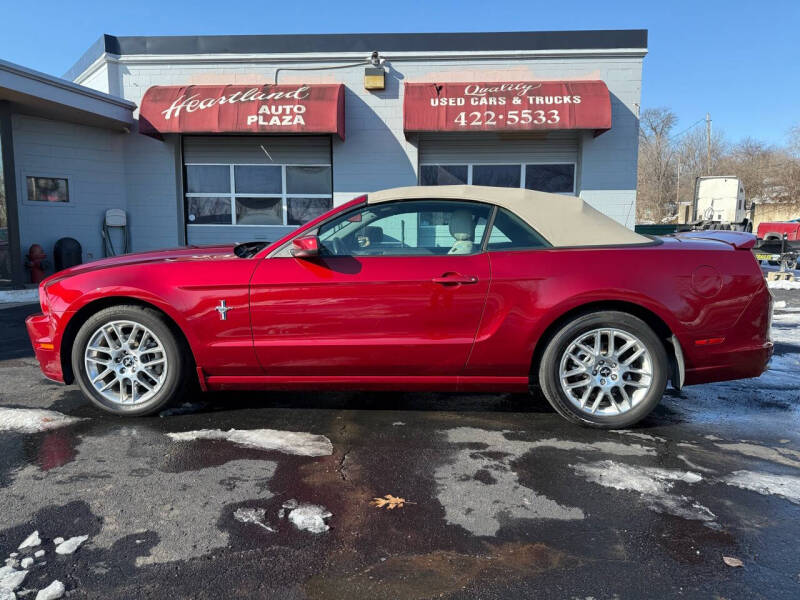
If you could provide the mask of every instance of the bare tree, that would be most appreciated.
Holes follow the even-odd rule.
[[[670,110],[665,108],[645,109],[640,118],[639,156],[638,169],[637,220],[641,222],[658,222],[675,213],[675,185],[676,181],[675,152],[669,139],[678,117]]]
[[[693,201],[696,177],[705,175],[707,170],[707,145],[706,132],[699,127],[677,135],[673,132],[678,119],[667,107],[643,110],[640,122],[637,210],[637,223],[655,223],[669,221],[677,212],[677,203]],[[746,138],[735,144],[728,144],[718,129],[711,138],[711,172],[715,175],[731,175],[741,179],[748,202],[791,202],[800,204],[800,124],[790,129],[787,147],[779,147],[751,138]]]
[[[679,177],[677,194],[678,202],[693,202],[695,183],[697,177],[705,175],[707,171],[707,141],[705,129],[696,128],[675,139]],[[718,131],[713,133],[711,140],[711,173],[721,174],[724,169],[722,163],[728,149],[728,145],[722,133]]]
[[[800,158],[800,123],[790,128],[788,135],[788,141],[789,139],[788,147],[789,151],[797,158]]]

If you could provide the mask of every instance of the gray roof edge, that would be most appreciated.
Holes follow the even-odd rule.
[[[108,38],[114,37],[104,34],[94,42],[69,69],[61,78],[73,81],[90,66],[101,56],[106,52],[106,48],[109,44]]]
[[[64,75],[65,79],[73,80],[86,70],[92,63],[105,53],[122,56],[127,55],[255,54],[324,52],[370,52],[376,50],[383,52],[467,51],[574,50],[611,50],[625,48],[647,49],[648,29],[623,29],[619,30],[528,31],[494,32],[400,33],[249,35],[155,36],[116,36],[104,34],[88,49]]]
[[[132,102],[119,97],[104,93],[75,83],[69,80],[60,78],[50,75],[0,59],[0,71],[5,71],[11,74],[49,86],[91,98],[92,99],[110,104],[133,111],[137,105]]]

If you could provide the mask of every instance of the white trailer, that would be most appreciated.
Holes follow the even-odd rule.
[[[752,229],[745,206],[745,191],[739,178],[732,176],[705,176],[696,178],[693,208],[695,222],[703,222],[706,228],[739,229],[748,230]]]

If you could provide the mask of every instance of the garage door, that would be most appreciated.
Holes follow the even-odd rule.
[[[297,136],[287,137],[265,136],[185,136],[183,140],[185,209],[188,244],[233,243],[252,240],[274,240],[332,208],[332,178],[330,140],[328,136]]]
[[[467,184],[506,187],[519,187],[556,193],[577,194],[578,154],[578,136],[573,132],[558,132],[545,135],[503,134],[480,133],[421,135],[419,143],[419,181],[421,185]]]

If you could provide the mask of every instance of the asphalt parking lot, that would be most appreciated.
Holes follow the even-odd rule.
[[[605,432],[578,428],[560,419],[541,398],[507,395],[340,393],[224,393],[198,396],[193,403],[158,417],[124,420],[100,414],[85,403],[76,389],[43,380],[24,333],[23,318],[38,308],[33,304],[0,309],[0,554],[10,573],[28,572],[14,591],[21,599],[59,579],[71,598],[518,598],[800,598],[800,318],[800,292],[776,291],[775,355],[770,372],[758,379],[670,391],[656,412],[633,431]],[[88,536],[73,553],[55,553],[56,539]],[[391,510],[369,503],[389,493],[408,502]],[[18,546],[36,530],[41,543],[18,551]],[[45,409],[62,415],[32,413],[10,409]]]

